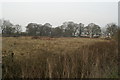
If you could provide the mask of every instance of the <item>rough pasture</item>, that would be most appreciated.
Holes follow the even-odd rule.
[[[117,53],[117,44],[115,41],[111,40],[106,40],[97,38],[93,39],[87,38],[70,38],[72,37],[66,38],[52,38],[46,37],[48,38],[34,37],[17,37],[19,38],[11,37],[3,37],[3,43],[2,50],[3,58],[2,56],[3,66],[3,78],[101,78],[99,77],[106,78],[116,78],[118,77],[117,72],[118,74],[117,63],[118,65],[117,58],[118,58]],[[12,55],[10,54],[14,53],[14,55]]]
[[[48,37],[44,37],[34,36],[30,39],[35,39],[46,40],[55,40],[55,38]]]

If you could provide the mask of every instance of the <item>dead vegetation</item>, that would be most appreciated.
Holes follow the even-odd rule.
[[[26,38],[26,37],[21,38],[17,39],[10,37],[12,38],[3,38],[3,55],[5,54],[9,56],[7,56],[3,57],[3,78],[117,78],[118,76],[118,71],[117,64],[118,64],[117,60],[118,58],[117,45],[115,41],[98,39],[82,38],[56,38],[56,39],[52,41],[47,38],[43,39],[34,37],[34,39],[31,39],[31,37]],[[12,59],[11,56],[12,55],[9,55],[12,52],[14,52],[14,55]]]
[[[45,40],[55,40],[55,38],[49,37],[42,37],[38,36],[34,36],[30,39],[34,39]]]

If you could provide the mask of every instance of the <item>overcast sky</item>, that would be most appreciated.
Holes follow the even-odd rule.
[[[108,23],[114,22],[114,23],[118,24],[118,3],[116,2],[4,2],[3,4],[2,2],[2,7],[1,12],[2,10],[2,18],[9,20],[14,24],[18,24],[22,25],[23,29],[23,31],[25,30],[25,26],[27,26],[27,24],[32,22],[34,23],[38,23],[42,24],[49,23],[53,25],[53,27],[55,27],[62,24],[63,22],[68,21],[72,21],[76,23],[82,23],[86,25],[88,25],[90,23],[94,23],[100,25],[102,27],[103,27]]]

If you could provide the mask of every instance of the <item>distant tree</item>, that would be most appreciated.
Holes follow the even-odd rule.
[[[62,31],[62,32],[61,36],[65,36],[65,30],[67,26],[67,22],[65,22],[60,26],[59,27]]]
[[[69,36],[67,37],[76,36],[76,32],[78,28],[78,24],[75,23],[71,21],[67,22],[65,22],[60,26],[61,30],[62,28],[63,36]]]
[[[75,23],[74,23],[73,27],[73,31],[72,36],[79,36],[78,32],[79,34],[80,32],[81,31],[77,29],[81,29],[80,28],[79,24]]]
[[[52,28],[52,34],[50,35],[58,37],[62,36],[62,29],[59,27],[54,27],[56,28]]]
[[[94,25],[92,32],[92,35],[99,35],[100,37],[101,33],[101,29],[98,25]]]
[[[4,20],[0,19],[0,34],[2,34],[2,29],[3,21]]]
[[[22,31],[21,25],[17,24],[15,26],[14,24],[15,31],[15,33],[18,37],[21,33]]]
[[[36,31],[36,35],[38,36],[42,36],[43,25],[42,24],[38,24],[36,28],[37,28]]]
[[[52,26],[50,23],[46,23],[43,25],[51,28]]]
[[[67,22],[67,26],[65,30],[65,36],[70,36],[68,37],[74,36],[74,22]]]
[[[28,35],[35,36],[36,34],[36,33],[38,26],[36,23],[29,23],[26,28],[26,31]]]
[[[86,31],[85,29],[87,35],[91,36],[89,37],[91,38],[95,36],[95,35],[100,36],[101,32],[101,28],[97,25],[93,23],[89,23],[91,24],[87,24],[89,25],[85,27]]]
[[[48,23],[45,23],[42,27],[42,36],[51,36],[52,30],[51,32],[52,25]]]
[[[84,24],[80,23],[78,25],[77,31],[78,29],[78,35],[80,38],[83,31],[84,33]]]
[[[51,36],[51,31],[52,25],[49,23],[45,23],[44,25],[33,23],[29,23],[26,28],[26,31],[28,35],[33,36]]]
[[[111,37],[114,36],[118,29],[118,26],[114,23],[110,23],[106,25],[106,32],[107,36]]]
[[[15,28],[14,28],[12,23],[8,20],[3,20],[3,22],[1,26],[2,34],[2,36],[10,36],[14,35],[15,31]]]
[[[62,36],[67,36],[65,37],[69,36],[67,37],[76,36],[81,36],[81,32],[82,33],[84,28],[84,24],[80,23],[80,24],[75,23],[71,21],[67,22],[64,22],[60,27],[61,31],[62,29],[62,34],[61,32]]]

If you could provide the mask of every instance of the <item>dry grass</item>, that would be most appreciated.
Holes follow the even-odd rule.
[[[117,66],[118,62],[117,61],[118,58],[117,53],[117,44],[115,41],[99,39],[81,38],[64,38],[40,39],[36,38],[32,39],[31,37],[12,37],[6,38],[8,37],[4,38],[3,39],[3,45],[2,49],[3,55],[3,78],[15,78],[19,77],[24,78],[116,78],[118,77],[117,70],[118,72]],[[14,53],[14,56],[12,57],[11,58],[11,53]]]

